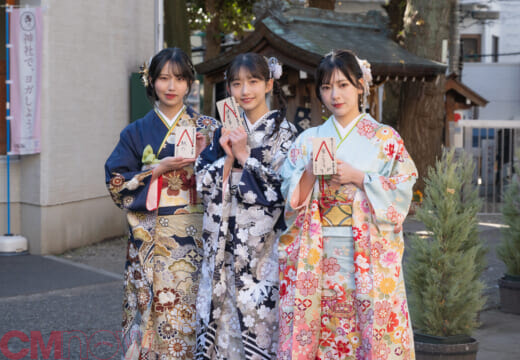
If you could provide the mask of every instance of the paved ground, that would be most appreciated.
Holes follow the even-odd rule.
[[[55,257],[21,256],[16,259],[0,257],[0,359],[16,358],[6,353],[1,340],[11,336],[7,350],[14,354],[22,354],[27,348],[27,354],[21,359],[56,359],[56,352],[44,353],[47,345],[51,351],[50,338],[58,339],[56,331],[62,335],[62,358],[79,359],[120,359],[119,335],[121,319],[122,277],[127,243],[123,237],[75,250]],[[496,257],[494,250],[500,239],[500,222],[498,217],[487,217],[482,219],[479,229],[481,237],[489,248],[488,267],[483,276],[487,285],[486,294],[488,298],[486,309],[480,316],[482,325],[473,335],[479,342],[478,360],[506,360],[520,358],[520,316],[502,313],[498,309],[499,303],[497,281],[503,274],[504,266]],[[422,224],[410,218],[405,224],[405,232],[414,232],[423,230]],[[31,348],[31,343],[37,344],[40,335],[43,346]]]

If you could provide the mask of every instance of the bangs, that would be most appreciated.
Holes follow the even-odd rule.
[[[260,55],[256,54],[255,53],[256,57],[250,56],[252,55],[248,53],[239,56],[231,63],[226,73],[227,77],[227,82],[229,83],[233,81],[238,80],[240,71],[242,69],[248,73],[250,78],[254,78],[265,81],[269,80],[269,71],[266,60]]]
[[[192,65],[189,59],[185,54],[180,51],[176,51],[176,49],[164,49],[164,56],[158,56],[156,60],[157,62],[151,66],[155,71],[151,75],[153,81],[159,76],[164,69],[168,74],[172,74],[175,76],[179,76],[187,80],[190,86],[194,79],[194,70]]]
[[[359,89],[364,89],[360,81],[363,75],[354,54],[348,51],[342,51],[337,54],[332,55],[328,55],[322,59],[315,72],[315,93],[317,97],[321,102],[321,96],[320,89],[323,84],[330,84],[331,79],[335,70],[337,70],[341,72],[353,86]]]
[[[323,84],[330,84],[333,75],[336,69],[337,70],[344,74],[344,75],[350,83],[356,87],[358,87],[358,82],[355,77],[341,59],[336,58],[334,59],[329,59],[328,61],[324,61],[317,69],[317,82],[320,86]]]
[[[167,67],[167,72],[172,75],[176,77],[181,77],[188,80],[189,79],[191,75],[191,71],[185,66],[180,65],[179,63],[172,59],[171,59],[166,63]]]

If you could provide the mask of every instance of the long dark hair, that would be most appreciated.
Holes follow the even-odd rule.
[[[195,78],[195,74],[194,67],[191,60],[185,52],[179,48],[175,47],[173,48],[166,48],[157,53],[152,59],[149,65],[147,76],[146,94],[153,105],[158,99],[154,89],[154,84],[156,80],[160,75],[161,71],[166,64],[169,63],[173,72],[174,70],[176,76],[182,76],[188,82],[188,92],[191,91],[191,86]]]
[[[360,80],[363,78],[363,73],[357,61],[355,53],[349,50],[335,50],[324,56],[320,61],[315,73],[316,84],[315,89],[316,94],[319,100],[323,103],[320,90],[322,85],[330,82],[333,72],[337,69],[342,72],[351,84],[357,88],[364,91],[363,85]],[[358,98],[358,102],[359,110],[362,111],[362,105],[363,93]]]
[[[236,56],[228,66],[225,73],[227,87],[230,87],[232,81],[237,79],[241,68],[247,69],[253,78],[256,78],[266,82],[272,78],[272,75],[269,68],[267,59],[263,56],[256,53],[246,53]],[[287,103],[281,89],[279,82],[275,79],[273,79],[273,94],[276,98],[279,105],[278,113],[275,119],[275,125],[273,135],[277,135],[281,124],[286,117]]]

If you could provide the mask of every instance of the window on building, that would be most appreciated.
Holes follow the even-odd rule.
[[[494,63],[498,62],[499,46],[499,37],[497,36],[492,36],[493,58],[492,56],[492,58]]]
[[[481,62],[481,34],[465,34],[461,36],[461,40],[463,55],[463,62]]]

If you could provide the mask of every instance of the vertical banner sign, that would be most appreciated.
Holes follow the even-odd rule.
[[[11,149],[10,154],[32,154],[40,152],[40,94],[42,39],[42,23],[41,8],[21,8],[13,9],[11,13],[10,28],[11,57],[10,61],[11,87]]]

